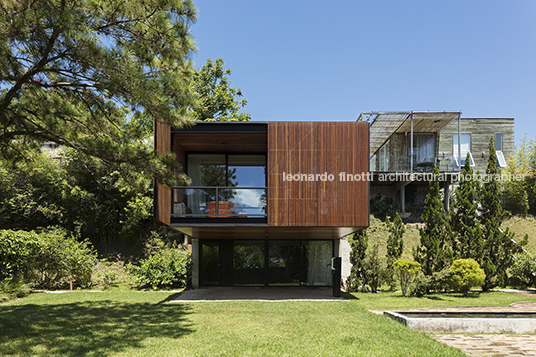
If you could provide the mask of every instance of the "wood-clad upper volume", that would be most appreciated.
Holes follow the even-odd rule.
[[[268,226],[314,226],[367,227],[369,222],[369,147],[368,122],[268,122]]]
[[[158,182],[155,182],[154,187],[154,198],[156,203],[154,207],[154,214],[156,219],[164,224],[169,225],[171,220],[171,191],[169,187],[165,186]],[[155,122],[154,129],[154,142],[156,155],[163,155],[167,152],[171,151],[171,128],[167,125]]]

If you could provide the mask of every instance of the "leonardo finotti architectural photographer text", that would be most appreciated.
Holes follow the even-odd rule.
[[[336,174],[325,172],[321,174],[309,174],[299,173],[295,174],[283,172],[283,181],[316,182],[331,182],[335,181],[340,182],[369,181],[382,181],[386,182],[399,181],[447,181],[451,182],[462,181],[473,181],[484,182],[497,181],[501,182],[514,181],[524,181],[525,174],[499,174],[491,175],[483,174],[463,175],[460,173],[442,173],[438,174],[428,173],[411,173],[407,172],[389,173],[379,173],[375,174],[371,172],[364,172],[357,174],[353,174],[344,172],[340,172]]]

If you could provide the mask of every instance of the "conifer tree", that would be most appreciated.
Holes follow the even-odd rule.
[[[367,247],[368,249],[368,238],[367,231],[368,230],[364,229],[350,236],[348,240],[351,248],[350,257],[350,261],[352,265],[350,274],[347,280],[347,286],[350,291],[357,291],[359,287],[360,283],[364,277],[364,263]]]
[[[420,245],[413,253],[415,261],[421,264],[423,273],[427,276],[431,276],[434,272],[438,272],[450,265],[452,258],[452,252],[448,243],[451,238],[450,228],[441,198],[438,177],[439,179],[439,171],[435,165],[433,171],[434,179],[430,181],[429,190],[425,200],[425,206],[422,218],[424,225],[420,230]]]
[[[497,177],[498,173],[497,162],[493,137],[491,137],[489,145],[489,157],[486,172],[486,180],[484,180],[481,191],[481,221],[483,228],[484,235],[483,244],[483,252],[480,258],[481,266],[485,270],[486,277],[482,286],[483,290],[486,291],[496,286],[506,284],[507,275],[506,270],[512,265],[514,258],[514,254],[522,253],[522,245],[526,244],[527,240],[527,235],[522,242],[518,243],[513,240],[514,234],[507,228],[503,231],[500,227],[507,216],[500,202],[500,189]]]
[[[450,225],[452,230],[452,248],[455,259],[467,259],[471,258],[478,260],[481,254],[483,235],[482,227],[478,215],[478,194],[479,186],[477,181],[473,179],[473,171],[471,167],[468,154],[461,173],[461,179],[459,184],[455,191],[455,199],[452,204],[449,216]]]
[[[386,279],[393,291],[395,286],[395,281],[393,277],[394,271],[392,266],[395,261],[400,259],[403,252],[403,236],[406,230],[401,218],[397,211],[393,222],[392,224],[387,216],[386,221],[387,227],[390,233],[387,242],[387,249],[386,260],[387,264],[386,275]]]

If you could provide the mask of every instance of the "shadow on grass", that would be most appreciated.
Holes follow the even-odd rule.
[[[358,300],[360,299],[355,296],[347,292],[341,292],[341,297],[345,298],[347,300]]]
[[[189,313],[187,307],[181,304],[121,303],[108,300],[83,302],[53,305],[0,306],[0,324],[2,332],[0,336],[0,355],[24,354],[31,355],[49,355],[82,356],[87,354],[104,356],[130,348],[145,348],[143,341],[148,338],[178,338],[192,332],[192,327],[186,318]]]

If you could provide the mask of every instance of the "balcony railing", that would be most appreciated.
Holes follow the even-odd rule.
[[[228,218],[232,217],[245,218],[251,217],[260,218],[267,216],[266,211],[266,187],[227,187],[205,186],[176,186],[172,188],[172,217],[183,218],[193,217],[212,218]]]
[[[458,162],[454,156],[451,154],[441,154],[427,160],[425,160],[418,162],[414,157],[413,168],[413,172],[431,172],[435,164],[438,167],[439,171],[444,172],[459,171],[460,169]],[[410,166],[410,157],[406,155],[402,156],[403,155],[398,156],[394,155],[389,157],[389,159],[383,158],[384,162],[380,165],[379,158],[375,155],[371,158],[370,165],[370,171],[375,172],[406,172],[411,171]]]

